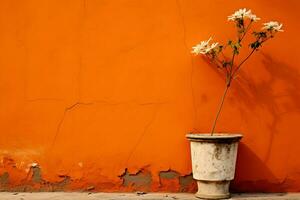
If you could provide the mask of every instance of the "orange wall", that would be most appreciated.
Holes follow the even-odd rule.
[[[192,191],[196,189],[190,179],[191,167],[189,155],[189,145],[184,135],[190,131],[206,132],[210,129],[224,85],[223,80],[213,68],[201,58],[192,56],[190,52],[192,45],[213,35],[215,40],[224,42],[228,38],[234,36],[234,25],[226,22],[227,16],[240,7],[250,8],[262,19],[259,23],[274,19],[283,22],[285,31],[264,46],[263,50],[255,54],[244,68],[241,77],[233,84],[217,127],[218,131],[242,132],[244,136],[239,152],[236,179],[232,187],[236,191],[300,191],[300,138],[298,126],[300,119],[300,63],[298,49],[300,45],[299,34],[300,2],[296,0],[230,0],[163,0],[1,0],[0,5],[0,130],[0,185],[2,190],[75,190],[120,191],[144,190],[159,191]],[[33,163],[39,163],[34,167],[29,167]]]

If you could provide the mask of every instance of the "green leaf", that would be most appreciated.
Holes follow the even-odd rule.
[[[256,42],[250,43],[250,47],[253,49],[256,49],[260,47],[261,46],[261,42],[257,41],[254,41]]]

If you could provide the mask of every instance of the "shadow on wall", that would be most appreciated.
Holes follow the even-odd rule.
[[[234,192],[267,192],[265,191],[272,192],[286,192],[288,188],[290,188],[294,185],[293,181],[287,178],[282,181],[279,181],[266,165],[264,161],[257,157],[255,153],[246,145],[242,141],[239,145],[239,151],[237,161],[235,180],[231,185],[231,191]],[[261,178],[257,178],[257,180],[252,180],[256,177],[261,174]]]
[[[255,153],[245,144],[242,141],[239,145],[239,148],[236,169],[235,179],[234,181],[231,185],[231,190],[234,192],[260,192],[269,191],[270,186],[270,182],[275,182],[276,178],[268,168],[263,161],[259,159]],[[257,177],[257,174],[263,174],[263,177],[264,176],[262,180],[253,181],[253,177]],[[250,180],[248,181],[243,181],[245,180]]]
[[[267,145],[267,152],[264,161],[268,162],[270,158],[274,140],[275,137],[279,132],[277,125],[282,119],[283,115],[293,112],[297,112],[300,113],[300,74],[296,69],[282,62],[275,60],[269,55],[263,53],[263,61],[264,69],[269,73],[270,77],[268,80],[259,82],[254,84],[254,80],[241,71],[241,79],[237,79],[233,86],[234,95],[241,101],[238,101],[240,105],[240,112],[243,113],[248,110],[254,113],[249,116],[260,117],[259,113],[255,113],[259,106],[261,110],[265,110],[270,116],[270,120],[266,122],[264,118],[259,121],[265,121],[265,124],[269,132],[269,142]],[[284,90],[278,93],[272,88],[276,83],[280,83],[284,85]]]
[[[281,121],[283,116],[288,113],[300,111],[300,74],[296,69],[282,62],[275,60],[270,55],[262,53],[263,59],[262,61],[264,68],[270,75],[268,80],[259,82],[254,84],[254,80],[242,72],[241,75],[242,78],[237,80],[233,88],[234,93],[240,101],[240,112],[243,113],[247,109],[255,113],[249,116],[260,116],[256,112],[257,108],[264,110],[270,115],[270,119],[265,122],[269,136],[268,142],[266,145],[266,152],[264,160],[260,160],[245,144],[241,144],[239,158],[237,168],[244,171],[237,171],[237,180],[233,187],[236,191],[250,192],[252,191],[261,192],[265,191],[278,192],[286,191],[289,185],[293,185],[291,180],[286,177],[281,181],[272,174],[266,165],[271,159],[275,137],[285,130],[278,130],[278,125]],[[238,180],[247,180],[243,174],[250,173],[258,180],[256,181],[247,181],[239,182]],[[278,83],[282,84],[284,88],[279,92],[274,91],[273,86]],[[248,179],[248,180],[252,180],[253,178]],[[262,135],[264,138],[266,135]],[[277,156],[273,154],[274,157]]]
[[[243,143],[240,144],[237,165],[236,180],[232,185],[232,190],[236,192],[283,192],[295,185],[288,177],[288,171],[285,177],[280,179],[273,174],[268,167],[275,160],[281,160],[276,151],[283,151],[287,154],[289,153],[287,149],[280,149],[274,148],[274,141],[283,140],[288,144],[294,141],[290,138],[298,138],[297,134],[286,130],[279,126],[286,114],[296,113],[300,115],[300,75],[296,68],[275,59],[269,55],[261,52],[263,69],[268,76],[267,79],[255,81],[253,74],[248,75],[241,69],[240,75],[233,83],[231,90],[234,99],[227,99],[235,104],[245,121],[252,121],[254,120],[263,122],[264,130],[259,134],[254,135],[257,139],[264,142],[262,148],[263,150],[251,149]],[[213,69],[224,80],[224,74],[214,66]],[[257,156],[258,154],[263,155],[262,159]],[[289,125],[296,122],[289,121]],[[205,60],[209,65],[209,61]],[[287,138],[285,134],[289,134]]]

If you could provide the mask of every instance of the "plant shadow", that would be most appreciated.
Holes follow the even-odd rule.
[[[253,74],[249,75],[241,70],[238,77],[233,82],[231,89],[231,98],[228,99],[238,110],[244,121],[249,121],[254,118],[261,122],[265,129],[263,134],[256,134],[258,140],[263,137],[264,145],[262,148],[264,149],[263,156],[257,157],[257,149],[251,149],[241,142],[237,166],[237,179],[232,186],[233,191],[238,192],[283,192],[293,187],[293,181],[289,179],[287,174],[285,178],[280,180],[271,172],[267,165],[271,161],[278,159],[274,142],[275,139],[281,137],[283,133],[286,134],[286,131],[282,130],[278,125],[287,114],[293,113],[300,114],[300,74],[296,67],[288,64],[272,57],[271,55],[261,52],[262,57],[261,66],[264,73],[268,76],[262,80],[258,80]],[[216,74],[225,81],[223,72],[214,67]],[[288,142],[292,142],[290,138],[284,137]],[[288,133],[290,137],[295,133]],[[248,177],[249,173],[254,176]],[[269,115],[266,118],[264,114]],[[208,63],[210,61],[204,60]]]
[[[235,104],[244,120],[245,121],[249,121],[249,116],[259,118],[259,121],[263,122],[269,135],[269,143],[267,144],[266,155],[264,161],[268,161],[270,159],[274,138],[281,131],[277,129],[277,125],[282,119],[283,115],[294,112],[300,113],[300,74],[296,68],[275,59],[270,55],[260,52],[263,58],[262,61],[263,68],[268,75],[268,79],[266,80],[255,81],[252,76],[248,75],[242,69],[239,73],[239,75],[232,83],[231,89],[232,97],[228,100]],[[223,72],[217,68],[213,67],[214,70],[219,77],[224,80],[225,85],[225,77]],[[264,110],[270,117],[268,121],[257,111]],[[284,86],[279,93],[274,87],[278,83]],[[205,62],[211,65],[207,59],[204,59]]]
[[[293,181],[287,178],[281,181],[279,181],[276,177],[266,165],[264,161],[259,158],[245,143],[241,142],[240,141],[237,161],[235,179],[231,184],[230,188],[232,192],[236,193],[245,192],[281,192],[279,193],[287,192],[291,185],[293,185]]]
[[[239,73],[241,78],[237,79],[233,86],[233,94],[238,100],[238,104],[241,116],[245,117],[248,115],[242,114],[248,111],[252,114],[247,116],[256,117],[258,117],[264,124],[267,128],[269,136],[269,143],[267,145],[266,155],[264,161],[268,162],[270,158],[273,146],[274,138],[283,130],[278,130],[277,124],[282,120],[283,115],[293,112],[300,112],[300,74],[296,69],[282,62],[273,59],[270,55],[262,53],[263,57],[262,62],[264,69],[269,75],[267,80],[261,80],[257,82],[252,78],[243,72]],[[270,117],[270,120],[262,119],[265,117],[255,111],[264,109]],[[277,84],[281,84],[284,88],[279,92],[273,87]]]

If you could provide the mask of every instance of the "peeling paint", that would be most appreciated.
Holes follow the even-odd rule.
[[[168,170],[159,172],[160,183],[161,187],[162,188],[167,191],[171,191],[178,192],[178,191],[183,192],[192,192],[196,191],[197,186],[196,185],[196,181],[194,181],[192,174],[192,173],[186,175],[182,175],[178,172],[174,170],[170,169]]]
[[[50,184],[52,191],[63,191],[65,190],[67,185],[71,183],[71,178],[68,176],[64,176],[62,181],[61,181],[54,183],[50,183]]]
[[[31,167],[32,173],[32,181],[36,183],[40,183],[42,181],[41,170],[39,166],[37,165],[33,166],[35,167]]]
[[[30,1],[0,1],[1,17],[6,19],[1,24],[1,61],[1,102],[4,109],[0,109],[2,140],[0,154],[0,184],[2,189],[21,191],[82,191],[94,185],[96,191],[131,191],[146,188],[150,191],[193,191],[194,183],[191,175],[189,146],[184,136],[186,132],[194,130],[204,131],[210,128],[210,111],[215,110],[214,97],[222,81],[218,75],[205,61],[190,54],[191,45],[196,39],[196,33],[200,33],[199,38],[206,37],[206,30],[211,30],[212,26],[210,19],[225,16],[228,11],[219,6],[221,2],[230,8],[236,6],[234,1],[189,1],[179,0],[153,1],[101,1],[97,0],[61,1],[48,1],[44,4],[37,0]],[[241,128],[245,135],[245,145],[250,144],[248,151],[245,147],[240,147],[235,188],[242,190],[262,191],[267,192],[271,190],[299,191],[300,185],[298,132],[295,128],[299,120],[300,96],[299,61],[289,57],[292,51],[279,52],[269,47],[269,54],[261,53],[258,60],[251,61],[255,74],[239,79],[233,87],[228,107],[229,112],[224,112],[223,120],[233,119],[231,124],[226,123],[220,128],[231,131],[233,127]],[[299,24],[294,20],[288,20],[299,6],[283,6],[284,2],[274,1],[272,7],[293,27]],[[254,10],[267,6],[267,1],[254,0],[251,4]],[[227,24],[220,21],[217,29],[225,30],[224,35],[231,35],[232,31]],[[282,39],[297,38],[298,32],[287,30]],[[277,39],[272,42],[275,47],[289,47]],[[133,171],[146,165],[151,165],[147,170]],[[119,178],[120,171],[126,168],[129,169]],[[207,84],[208,79],[217,84]],[[34,160],[39,166],[30,165]],[[293,45],[292,50],[297,50],[297,45]],[[213,7],[216,12],[208,12]],[[281,162],[288,157],[289,162]],[[282,182],[286,177],[291,180]],[[201,8],[204,13],[194,8]]]
[[[163,171],[159,172],[159,177],[162,178],[167,179],[171,179],[178,178],[179,177],[179,173],[173,170],[169,169],[168,171]]]
[[[196,182],[193,178],[193,175],[191,174],[188,175],[180,176],[179,179],[180,188],[180,192],[188,192],[195,191],[197,187]]]
[[[9,180],[9,176],[8,172],[4,172],[0,177],[0,185],[6,185],[7,184]]]
[[[136,188],[143,187],[150,187],[150,186],[152,182],[152,177],[150,173],[144,170],[143,169],[134,174],[130,174],[126,168],[125,171],[121,176],[119,176],[123,181],[123,186],[127,187],[129,186],[138,187]]]

